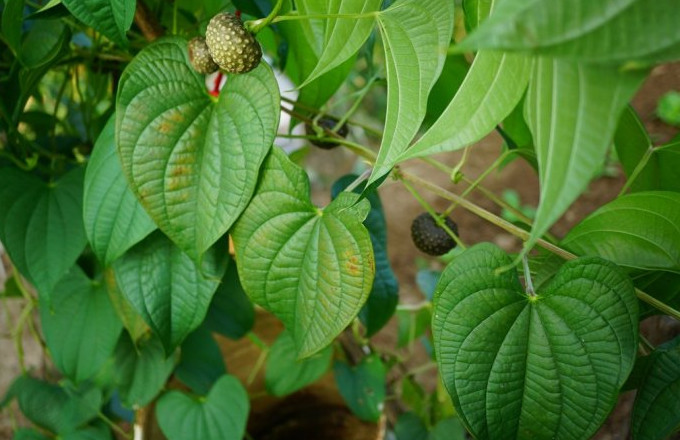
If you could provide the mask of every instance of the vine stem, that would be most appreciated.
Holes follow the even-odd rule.
[[[302,15],[295,13],[290,13],[285,15],[281,15],[274,18],[271,22],[274,23],[286,21],[302,20],[325,19],[357,19],[376,18],[380,13],[376,11],[360,14],[316,14]]]
[[[329,115],[321,110],[286,97],[281,95],[281,100],[287,103],[292,104],[301,109],[315,113],[318,113],[325,116],[325,115]],[[382,132],[374,128],[353,119],[349,119],[348,121],[351,125],[359,127],[363,129],[367,132],[375,136],[381,136]]]
[[[451,192],[417,176],[402,171],[396,176],[402,180],[406,180],[423,187],[437,195],[449,201],[456,202],[462,207],[476,215],[494,224],[521,239],[526,241],[530,234],[526,231],[465,199]],[[680,311],[677,310],[637,288],[635,288],[636,295],[639,299],[665,314],[674,318],[680,322]],[[566,260],[571,260],[577,258],[577,256],[568,251],[545,240],[539,238],[536,244],[541,247],[561,257]]]
[[[467,195],[477,188],[478,185],[505,160],[508,155],[506,151],[498,157],[494,163],[490,166],[473,181],[469,185],[467,189],[465,189],[461,196],[463,198],[467,197]],[[446,215],[450,214],[458,205],[454,202],[446,211]],[[454,176],[461,172],[460,171],[458,166],[451,171],[451,177],[453,181]],[[464,158],[467,156],[467,148],[464,153]],[[462,163],[464,159],[460,159]]]
[[[525,241],[529,239],[530,233],[460,196],[415,175],[404,171],[396,167],[393,172],[393,176],[404,183],[408,181],[419,186],[446,200],[453,202],[481,218],[497,226],[518,238]],[[635,288],[636,296],[642,301],[667,315],[680,321],[680,312],[639,289]],[[577,259],[576,255],[549,242],[540,237],[535,244],[566,260]],[[348,143],[355,147],[357,152],[371,163],[375,163],[376,157],[375,153],[365,147],[345,141],[341,143],[339,139],[334,139],[340,143],[344,144]],[[443,171],[447,171],[449,167],[424,157],[425,162]],[[281,107],[284,111],[304,121],[310,119],[291,110]],[[331,132],[331,136],[336,133]]]
[[[284,0],[277,0],[276,4],[273,7],[269,15],[261,19],[255,20],[245,25],[251,33],[256,34],[271,23],[273,23],[280,11]]]
[[[630,177],[626,181],[619,193],[618,196],[619,197],[625,194],[629,189],[636,179],[640,173],[644,168],[653,154],[654,150],[653,146],[650,145],[636,166]]]
[[[107,425],[117,433],[126,439],[131,439],[131,437],[128,433],[115,423],[109,418],[101,411],[98,411],[98,412],[97,416]]]
[[[400,171],[398,177],[420,186],[441,197],[452,202],[456,202],[461,207],[509,232],[511,234],[523,240],[527,240],[531,234],[526,231],[482,208],[464,198],[441,187],[417,176],[407,172]],[[539,239],[537,244],[549,251],[558,255],[567,260],[578,258],[575,255],[543,239]]]
[[[372,164],[375,162],[377,156],[374,152],[362,145],[346,140],[336,133],[329,129],[322,127],[324,131],[329,137],[329,139],[322,138],[319,140],[334,142],[343,145],[361,157],[362,157]],[[312,122],[310,118],[306,116],[285,107],[281,105],[281,110],[302,121],[311,124]],[[309,139],[319,139],[318,135],[317,137],[306,137]],[[292,137],[292,135],[284,135],[281,137]]]

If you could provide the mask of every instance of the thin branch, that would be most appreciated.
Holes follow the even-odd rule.
[[[144,2],[143,0],[138,0],[137,3],[134,18],[135,23],[139,28],[147,41],[153,41],[163,36],[165,32],[163,28]]]

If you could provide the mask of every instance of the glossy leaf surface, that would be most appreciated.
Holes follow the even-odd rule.
[[[117,98],[116,140],[124,171],[133,191],[157,225],[183,250],[195,260],[228,230],[249,202],[257,182],[258,171],[272,144],[278,125],[280,110],[279,88],[271,69],[265,62],[247,74],[230,76],[216,104],[208,94],[202,76],[193,71],[189,63],[185,40],[177,38],[163,39],[143,49],[128,66],[121,77]]]
[[[200,267],[159,231],[157,231],[138,244],[114,264],[114,269],[118,286],[133,307],[160,338],[168,354],[174,350],[190,332],[197,328],[204,319],[213,295],[226,268],[226,249],[218,244],[206,253]]]
[[[598,209],[573,228],[562,241],[562,245],[578,255],[596,255],[626,267],[651,270],[664,270],[680,272],[680,205],[680,193],[663,191],[635,192],[634,193],[620,197]]]
[[[11,168],[0,169],[0,238],[13,262],[22,274],[34,284],[42,298],[48,298],[52,289],[73,265],[87,243],[82,217],[83,169],[75,168],[50,185],[43,182],[33,175]]]
[[[247,393],[239,381],[233,376],[226,375],[218,380],[205,398],[198,400],[180,391],[170,391],[163,395],[157,402],[156,411],[158,422],[163,432],[169,440],[191,440],[199,438],[208,440],[231,439],[241,439],[244,434],[249,411],[249,402]]]
[[[369,203],[355,194],[343,193],[323,210],[314,206],[309,199],[309,181],[303,170],[291,162],[281,150],[273,149],[263,168],[261,180],[253,199],[233,230],[233,236],[240,279],[246,292],[253,301],[276,315],[284,324],[294,339],[299,357],[309,356],[329,344],[356,316],[366,300],[372,287],[374,275],[374,262],[369,233],[362,224],[370,208]]]
[[[443,272],[435,294],[433,333],[436,356],[442,379],[461,418],[476,438],[584,439],[593,434],[604,420],[616,401],[619,390],[633,367],[637,350],[638,304],[632,285],[624,272],[612,263],[592,256],[567,262],[549,283],[534,298],[526,294],[514,270],[507,270],[513,260],[494,245],[485,243],[471,247],[453,261]]]
[[[40,307],[41,321],[44,334],[52,359],[59,370],[65,375],[77,383],[83,382],[96,374],[112,355],[122,329],[122,325],[113,308],[105,287],[102,283],[90,280],[76,265],[55,287],[51,297],[51,307],[45,304]]]
[[[128,186],[115,147],[115,118],[112,117],[101,132],[96,142],[85,173],[85,182],[83,215],[86,232],[92,249],[102,263],[107,266],[154,230],[156,226],[141,206]]]

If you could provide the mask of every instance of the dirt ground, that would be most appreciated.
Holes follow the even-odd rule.
[[[422,210],[420,206],[400,183],[387,182],[380,190],[388,224],[388,250],[391,261],[400,283],[402,302],[417,302],[422,299],[415,283],[416,259],[426,257],[416,250],[410,239],[410,222]],[[633,103],[655,141],[664,142],[678,132],[656,119],[654,113],[658,98],[668,90],[680,90],[680,62],[657,68],[637,95]],[[617,176],[601,178],[593,182],[588,189],[552,229],[553,234],[560,237],[573,225],[604,203],[615,198],[625,181],[620,170]],[[520,196],[522,204],[535,206],[539,200],[538,180],[533,169],[521,160],[516,160],[499,172],[493,172],[482,185],[500,197],[504,189],[514,189]],[[23,299],[0,300],[0,396],[4,395],[11,380],[20,373],[11,331],[24,305]],[[458,224],[461,237],[469,245],[483,241],[491,241],[510,251],[517,251],[521,243],[512,236],[458,207],[451,215]],[[337,148],[331,151],[313,151],[308,159],[309,168],[317,171],[315,190],[320,190],[352,169],[351,155]],[[500,151],[501,139],[495,134],[487,137],[472,148],[463,172],[473,180],[494,161]],[[628,419],[634,395],[629,393],[622,396],[619,404],[608,421],[598,434],[596,439],[629,439]],[[448,175],[420,162],[412,162],[403,166],[406,170],[432,180],[456,193],[461,193],[466,185],[451,183]],[[679,333],[678,323],[668,319],[657,319],[644,324],[644,331],[653,343],[658,343]],[[27,333],[22,337],[26,366],[40,374],[45,368],[42,347]],[[11,428],[16,421],[17,411],[13,409],[0,412],[0,439],[10,438]],[[500,214],[500,209],[478,192],[473,192],[469,199],[496,214]],[[396,326],[394,321],[377,336],[381,344],[391,344],[395,340]],[[439,211],[449,207],[446,202],[422,190],[421,195]],[[460,159],[460,153],[443,154],[438,158],[453,167]],[[4,279],[0,271],[0,284]],[[317,202],[324,203],[323,196]],[[324,191],[314,191],[318,195]]]

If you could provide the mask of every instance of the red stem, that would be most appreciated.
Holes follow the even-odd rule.
[[[222,81],[224,75],[223,72],[218,72],[217,76],[215,77],[213,85],[213,89],[209,92],[210,94],[211,95],[216,97],[219,96],[220,90],[220,85]]]

